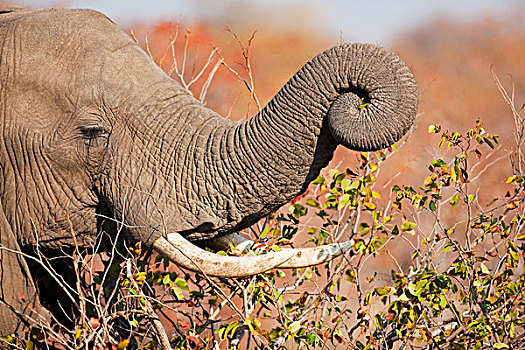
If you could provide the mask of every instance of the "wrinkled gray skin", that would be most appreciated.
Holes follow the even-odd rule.
[[[306,64],[259,114],[244,122],[227,120],[207,108],[161,70],[139,46],[105,16],[90,10],[27,10],[0,4],[0,190],[0,237],[1,241],[0,302],[0,334],[18,331],[24,326],[16,312],[29,313],[28,307],[38,306],[34,279],[27,265],[32,261],[12,252],[21,250],[34,256],[36,243],[48,257],[76,246],[91,247],[103,231],[115,241],[118,227],[109,217],[125,224],[121,236],[148,246],[163,233],[176,231],[195,243],[247,227],[300,194],[330,160],[338,143],[357,151],[382,149],[401,138],[413,123],[417,108],[417,88],[411,72],[396,55],[371,45],[345,44],[331,48]]]

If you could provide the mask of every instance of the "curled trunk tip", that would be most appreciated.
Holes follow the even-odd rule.
[[[335,93],[327,115],[327,123],[332,135],[337,142],[351,149],[361,151],[370,151],[385,148],[397,141],[409,130],[413,123],[417,112],[418,100],[418,89],[414,76],[404,61],[396,54],[383,48],[368,44],[343,44],[327,51],[320,55],[327,55],[330,66],[337,67],[338,71],[332,73],[337,76],[334,88]]]

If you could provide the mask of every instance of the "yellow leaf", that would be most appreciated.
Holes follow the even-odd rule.
[[[117,348],[118,350],[122,350],[126,348],[129,345],[130,341],[129,339],[125,339],[121,341],[118,344]]]
[[[392,144],[391,146],[395,151],[399,151],[399,149],[397,145],[397,143]]]
[[[516,175],[513,175],[507,179],[506,182],[508,184],[509,184],[515,181],[516,177]]]
[[[146,278],[146,274],[145,272],[141,272],[139,273],[135,273],[134,276],[135,280],[139,282],[141,282],[145,280]]]
[[[170,278],[169,274],[166,274],[163,278],[162,282],[164,285],[169,284],[170,284],[171,281]]]
[[[394,293],[396,291],[393,287],[389,286],[386,286],[382,287],[378,287],[373,290],[380,296],[390,295]]]
[[[363,204],[366,208],[370,210],[374,210],[376,208],[375,204],[374,204],[370,202],[364,202]]]

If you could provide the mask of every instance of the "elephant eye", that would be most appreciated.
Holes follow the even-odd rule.
[[[104,126],[96,125],[91,126],[82,126],[80,129],[83,138],[88,150],[88,155],[93,148],[106,148],[108,145],[108,141],[110,132]]]
[[[107,136],[109,131],[105,128],[101,126],[85,126],[80,128],[80,130],[84,138],[89,141],[92,141],[98,138]]]

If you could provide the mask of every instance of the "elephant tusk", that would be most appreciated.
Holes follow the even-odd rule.
[[[283,251],[294,251],[295,253],[290,259],[277,266],[279,268],[296,268],[312,266],[320,264],[331,260],[345,253],[352,248],[355,242],[351,240],[341,243],[337,243],[329,244],[313,248],[291,249],[283,249]]]
[[[284,268],[297,268],[317,265],[333,259],[345,253],[352,248],[354,244],[354,240],[341,243],[335,243],[312,248],[293,249],[285,248],[281,252],[293,252],[292,257],[275,267]],[[227,250],[231,242],[240,253],[245,253],[253,246],[254,242],[239,235],[234,233],[232,233],[207,241],[206,246],[216,250]]]
[[[255,256],[241,257],[221,256],[204,250],[194,245],[178,233],[169,233],[166,238],[161,237],[153,242],[153,247],[156,251],[169,259],[174,263],[178,265],[194,271],[203,273],[207,275],[221,277],[246,277],[262,273],[282,264],[293,258],[296,252],[292,250],[286,250]]]

